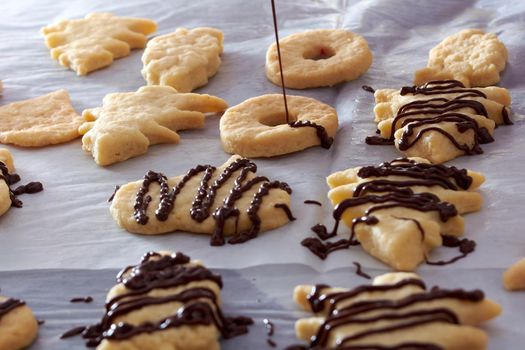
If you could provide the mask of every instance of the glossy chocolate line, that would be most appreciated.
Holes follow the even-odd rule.
[[[14,309],[21,306],[25,305],[25,302],[21,300],[10,298],[2,302],[0,302],[0,319],[5,315]]]
[[[441,266],[451,264],[457,261],[466,257],[475,251],[476,243],[475,241],[464,238],[465,239],[459,239],[453,236],[442,235],[443,242],[443,246],[455,248],[453,247],[458,247],[461,254],[449,260],[439,261],[433,262],[426,259],[426,263],[429,265],[434,265]]]
[[[117,191],[120,189],[120,185],[116,185],[114,190],[110,197],[108,198],[107,202],[112,202],[115,196]]]
[[[91,296],[87,296],[85,297],[77,297],[70,299],[70,302],[73,303],[90,303],[94,300],[93,299]]]
[[[487,98],[487,96],[482,92],[476,89],[465,88],[464,84],[456,80],[440,80],[436,81],[431,81],[427,83],[422,86],[408,86],[402,87],[400,91],[400,95],[412,94],[416,95],[419,94],[428,95],[443,94],[447,94],[468,93],[475,94],[480,97]]]
[[[420,222],[416,219],[405,217],[391,216],[393,217],[400,220],[410,221],[414,223],[420,233],[422,243],[425,239],[425,232]]]
[[[372,93],[372,94],[375,93],[375,88],[374,90],[371,86],[365,85],[363,85],[362,88],[364,91]]]
[[[307,204],[311,204],[315,205],[322,206],[322,203],[318,201],[314,200],[306,200],[302,203]]]
[[[329,137],[324,127],[311,121],[305,120],[300,120],[293,122],[289,123],[290,127],[294,128],[307,127],[311,127],[315,129],[317,137],[320,141],[321,148],[329,149],[334,141],[333,137]]]
[[[60,337],[60,339],[64,339],[76,336],[81,334],[85,331],[87,327],[85,326],[77,326],[63,333]]]
[[[371,279],[371,276],[364,272],[363,272],[361,264],[358,262],[354,261],[353,264],[354,265],[356,266],[356,272],[355,270],[356,275],[360,276],[367,279]]]
[[[353,298],[363,293],[369,293],[390,291],[392,290],[401,289],[407,286],[414,286],[419,287],[422,291],[426,291],[426,285],[421,279],[404,279],[394,284],[384,285],[362,285],[351,290],[343,292],[334,292],[326,294],[323,294],[323,290],[327,289],[332,287],[325,285],[316,285],[308,296],[307,299],[313,312],[317,313],[324,310],[326,301],[330,304],[330,313],[337,307],[337,303],[349,299]]]
[[[293,215],[292,211],[291,210],[287,204],[281,203],[279,204],[275,204],[274,206],[275,208],[279,208],[283,210],[287,216],[290,222],[291,221],[295,221],[296,219]]]
[[[285,83],[281,57],[281,53],[278,32],[277,17],[276,13],[275,4],[274,0],[271,0],[273,20],[275,37],[276,41],[276,45],[277,49],[279,66],[281,78],[282,93],[283,95],[286,119],[286,123],[289,124],[290,122],[288,107],[287,103]]]

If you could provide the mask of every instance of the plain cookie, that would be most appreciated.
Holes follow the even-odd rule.
[[[180,138],[176,131],[204,127],[205,113],[215,113],[224,111],[227,107],[227,103],[220,98],[208,95],[179,93],[170,86],[145,86],[134,92],[108,94],[104,97],[102,107],[84,110],[83,115],[86,122],[79,127],[79,132],[83,135],[82,142],[82,148],[87,152],[91,153],[96,163],[103,166],[126,160],[146,153],[149,146],[162,143],[178,143]]]
[[[165,85],[170,86],[181,92],[189,92],[208,83],[208,79],[217,73],[221,62],[220,55],[223,51],[223,33],[217,29],[203,27],[190,30],[183,28],[178,28],[174,33],[158,36],[149,41],[142,57],[143,67],[142,74],[148,85]]]
[[[84,19],[62,20],[56,23],[42,28],[41,32],[44,37],[52,58],[58,60],[60,64],[73,70],[79,75],[85,75],[92,71],[110,65],[115,58],[119,58],[129,55],[131,49],[144,48],[147,40],[146,36],[156,32],[157,26],[155,22],[144,18],[119,17],[109,13],[89,13]]]
[[[503,275],[503,283],[505,288],[509,291],[525,290],[525,258],[520,260],[506,270]]]
[[[211,245],[221,245],[225,243],[224,236],[231,236],[229,243],[240,243],[256,237],[259,232],[270,230],[284,225],[293,219],[289,208],[291,190],[285,182],[272,181],[265,177],[256,175],[257,167],[250,160],[233,155],[225,164],[217,168],[210,165],[199,165],[189,171],[183,176],[168,178],[161,173],[151,171],[147,173],[143,180],[122,185],[115,194],[110,210],[113,217],[120,226],[129,232],[144,234],[161,234],[180,230],[189,232],[211,234]]]
[[[290,35],[279,41],[281,53],[282,64],[286,87],[301,89],[328,86],[332,86],[342,82],[354,80],[367,71],[372,62],[372,54],[365,39],[361,36],[350,31],[342,29],[321,29],[307,31]],[[275,84],[281,86],[281,77],[276,42],[269,47],[266,56],[266,77]]]
[[[32,99],[11,103],[0,107],[0,143],[9,144],[25,147],[38,147],[68,142],[80,136],[78,132],[78,128],[82,122],[82,117],[78,115],[71,104],[70,98],[66,90],[57,90],[57,91]]]
[[[248,99],[240,104],[230,108],[225,112],[220,121],[220,132],[222,145],[225,151],[232,154],[237,154],[247,157],[271,157],[299,151],[309,147],[320,145],[324,148],[330,148],[338,128],[338,119],[336,110],[330,106],[314,99],[300,96],[287,96],[290,124],[286,122],[285,112],[282,95],[276,94],[269,94]]]
[[[461,81],[466,87],[486,86],[493,85],[499,82],[500,78],[500,72],[504,70],[508,56],[507,50],[504,44],[497,38],[496,34],[490,33],[486,33],[481,30],[475,29],[467,29],[446,38],[430,51],[427,67],[419,70],[415,73],[414,84],[421,85],[426,82],[434,80],[452,79]]]
[[[26,348],[34,341],[37,336],[38,330],[38,324],[30,308],[26,305],[24,301],[0,296],[0,350],[17,350]]]
[[[362,285],[350,290],[343,288],[333,288],[327,285],[298,285],[294,291],[294,299],[304,310],[316,313],[315,317],[299,319],[295,324],[296,338],[310,343],[302,349],[355,349],[410,349],[485,350],[488,343],[488,337],[484,331],[475,327],[498,316],[501,312],[501,306],[486,298],[481,290],[468,291],[461,289],[448,290],[436,286],[429,290],[418,275],[409,273],[389,273],[375,278],[372,285]]]

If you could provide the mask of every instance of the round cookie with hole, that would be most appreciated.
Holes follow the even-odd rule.
[[[318,29],[290,35],[279,41],[285,86],[289,88],[301,89],[319,87],[332,86],[342,82],[354,80],[366,72],[372,63],[372,54],[367,42],[362,36],[344,29]],[[266,77],[275,84],[281,86],[281,76],[278,58],[277,46],[274,42],[269,48],[266,55]]]
[[[319,145],[326,149],[330,148],[338,127],[338,119],[336,110],[330,106],[314,99],[301,96],[287,96],[288,110],[289,114],[287,119],[282,94],[268,94],[251,98],[227,110],[222,117],[220,123],[220,131],[221,141],[226,152],[252,158],[259,157],[272,157],[300,151],[307,148]]]

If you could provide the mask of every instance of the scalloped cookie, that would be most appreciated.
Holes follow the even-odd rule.
[[[499,82],[500,78],[500,72],[504,70],[508,56],[507,50],[504,44],[497,38],[496,34],[489,33],[476,29],[467,29],[446,38],[430,51],[427,67],[419,70],[415,73],[414,84],[419,85],[429,81],[435,80],[452,79],[460,81],[467,87],[486,86],[493,85]]]
[[[131,49],[144,48],[147,40],[146,36],[156,32],[157,26],[154,21],[142,18],[121,17],[108,13],[90,13],[82,19],[62,20],[42,28],[41,32],[51,53],[52,58],[58,60],[60,64],[75,71],[79,75],[85,75],[92,71],[108,66],[116,59],[129,55]]]
[[[266,177],[256,175],[257,166],[250,160],[233,155],[225,164],[217,168],[210,165],[199,165],[188,171],[186,175],[168,178],[161,173],[150,171],[145,175],[144,180],[125,184],[118,189],[113,199],[110,210],[113,217],[121,227],[130,232],[144,234],[161,234],[180,230],[189,232],[211,234],[211,245],[223,245],[225,241],[224,236],[232,236],[228,242],[232,244],[240,243],[256,237],[259,232],[270,230],[284,225],[293,219],[290,210],[290,195],[292,191],[286,183],[278,181],[271,181]]]
[[[24,301],[0,296],[0,349],[5,350],[19,350],[24,349],[30,345],[35,339],[37,337],[38,329],[38,324],[30,308],[26,305]]]
[[[375,349],[482,350],[487,349],[488,335],[477,326],[498,316],[501,312],[501,306],[486,298],[481,290],[445,289],[436,286],[429,290],[417,274],[409,273],[389,273],[375,278],[372,285],[362,285],[350,290],[343,288],[333,288],[327,285],[298,285],[294,291],[294,299],[304,310],[316,313],[315,317],[299,319],[295,325],[297,339],[309,342],[303,349]]]
[[[367,42],[362,36],[344,29],[317,29],[289,35],[279,41],[280,47],[283,71],[286,87],[300,89],[328,86],[332,86],[342,82],[354,80],[366,72],[372,63],[372,54]],[[266,76],[272,83],[281,86],[281,76],[276,43],[272,43],[266,54]]]
[[[208,83],[208,79],[217,73],[221,62],[220,55],[223,51],[223,35],[221,31],[213,28],[202,27],[189,30],[185,28],[178,28],[175,32],[155,37],[149,41],[142,57],[143,67],[142,74],[148,85],[165,85],[170,86],[181,92],[189,92]]]
[[[32,99],[10,103],[6,105],[0,106],[0,143],[9,144],[25,147],[39,147],[63,143],[70,141],[80,136],[78,128],[82,123],[82,117],[78,115],[71,104],[70,98],[66,90],[57,90],[57,91],[41,96]]]
[[[84,110],[83,115],[86,122],[79,127],[79,132],[83,135],[82,142],[82,148],[87,152],[92,153],[94,159],[97,164],[104,166],[123,161],[146,153],[149,146],[162,143],[178,143],[180,138],[176,131],[204,127],[205,113],[215,113],[224,111],[227,107],[227,102],[217,97],[203,94],[179,93],[170,86],[144,86],[135,92],[113,93],[104,96],[102,107]]]

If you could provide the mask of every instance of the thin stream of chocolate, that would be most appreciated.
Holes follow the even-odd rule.
[[[273,19],[275,37],[278,56],[279,66],[281,78],[282,91],[283,95],[286,119],[286,123],[290,125],[290,120],[287,102],[284,76],[282,64],[281,53],[278,32],[277,18],[275,6],[275,1],[271,0]]]
[[[85,297],[77,297],[70,299],[70,302],[73,303],[90,303],[94,300],[93,299],[91,296],[87,296]]]
[[[365,85],[363,85],[362,88],[364,91],[369,92],[373,94],[375,93],[375,88],[374,90],[371,86]]]
[[[364,272],[363,272],[361,264],[358,262],[354,261],[353,263],[356,267],[356,272],[355,272],[357,275],[362,277],[366,279],[371,279],[371,276]]]
[[[275,204],[274,206],[275,208],[279,208],[283,210],[287,216],[290,222],[291,221],[295,221],[296,219],[291,211],[291,210],[287,204],[281,203],[279,204]]]
[[[322,206],[322,203],[318,201],[314,200],[306,200],[302,203],[307,204],[311,204],[315,205]]]
[[[275,330],[275,324],[268,319],[266,318],[262,320],[266,328],[267,332],[267,344],[271,347],[275,347],[278,345],[271,339],[274,334]]]
[[[107,202],[112,202],[117,192],[120,188],[120,185],[116,185],[114,191],[110,197],[108,198]]]
[[[443,242],[443,246],[453,248],[458,248],[461,254],[449,260],[434,261],[430,261],[426,258],[426,263],[429,265],[434,265],[441,266],[451,264],[457,261],[466,257],[475,251],[476,243],[475,241],[466,238],[462,239],[452,236],[442,235]]]

